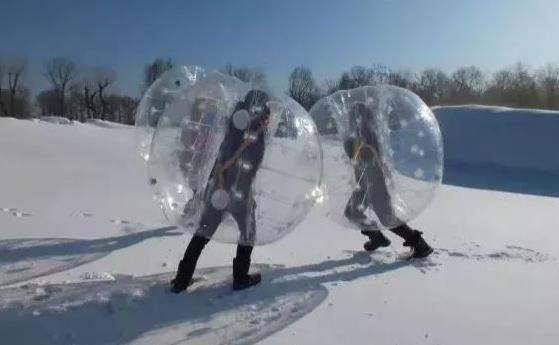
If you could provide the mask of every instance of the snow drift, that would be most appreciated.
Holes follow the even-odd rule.
[[[559,149],[559,112],[528,109],[516,109],[500,107],[474,106],[459,106],[435,107],[433,110],[439,122],[443,136],[445,156],[446,183],[472,187],[542,195],[559,196]]]
[[[559,112],[525,109],[515,109],[499,107],[475,106],[454,106],[452,107],[437,107],[433,109],[439,122],[443,135],[444,140],[446,161],[450,163],[463,163],[481,166],[486,165],[496,165],[509,168],[531,169],[559,174]]]

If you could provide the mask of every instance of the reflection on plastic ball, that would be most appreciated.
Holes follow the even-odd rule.
[[[248,162],[241,162],[241,169],[246,172],[248,172],[252,169],[252,165]]]
[[[247,127],[249,122],[250,116],[247,110],[239,110],[233,114],[233,122],[236,128],[240,130],[245,130]]]
[[[137,148],[140,155],[146,162],[149,158],[149,152],[155,129],[161,116],[169,104],[184,96],[184,90],[192,85],[194,80],[199,79],[205,73],[201,68],[194,66],[182,66],[173,68],[166,72],[150,86],[144,95],[136,111],[135,118]]]
[[[222,189],[217,189],[212,195],[211,199],[211,203],[213,207],[219,210],[223,210],[228,206],[229,202],[229,195],[226,191]]]
[[[232,193],[233,193],[233,197],[238,200],[240,200],[244,198],[244,194],[241,192],[237,190],[233,190]]]
[[[443,154],[441,134],[436,119],[427,105],[415,94],[407,90],[392,86],[381,85],[363,87],[346,91],[339,91],[318,101],[311,109],[310,113],[323,137],[324,167],[324,181],[330,206],[329,216],[339,223],[363,230],[370,230],[392,228],[413,219],[428,206],[441,182],[443,171]]]
[[[317,201],[322,200],[322,195],[317,192],[322,182],[322,154],[317,130],[308,113],[297,103],[289,97],[255,89],[233,77],[216,72],[207,72],[197,67],[183,67],[164,75],[162,81],[157,81],[141,102],[147,109],[156,108],[155,116],[148,121],[139,121],[138,130],[149,150],[145,155],[150,179],[158,182],[153,184],[154,193],[166,217],[173,223],[191,233],[222,242],[260,245],[274,242],[285,236],[299,224]],[[171,77],[193,70],[198,73],[180,79],[179,87]],[[142,109],[137,110],[139,115],[146,117]]]

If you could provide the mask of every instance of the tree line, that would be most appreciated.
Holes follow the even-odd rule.
[[[78,121],[85,122],[91,119],[97,119],[129,124],[133,124],[136,109],[140,100],[114,91],[117,79],[117,73],[112,69],[107,67],[81,68],[72,60],[64,57],[54,57],[43,62],[43,76],[50,87],[38,93],[33,99],[30,89],[25,83],[25,77],[28,67],[28,60],[24,57],[11,57],[7,58],[0,56],[0,116],[19,118],[25,118],[45,116],[56,116]],[[172,59],[157,58],[145,66],[143,73],[143,83],[139,87],[143,93],[162,74],[173,67],[174,63]],[[257,69],[245,67],[238,67],[228,64],[221,71],[245,81],[264,86],[266,82],[264,73]]]
[[[310,68],[303,66],[295,67],[288,77],[288,88],[285,92],[308,110],[320,98],[338,91],[367,85],[390,84],[406,88],[416,93],[430,106],[441,105],[478,104],[507,106],[521,108],[559,109],[559,67],[551,65],[536,69],[532,69],[520,62],[487,75],[475,66],[461,67],[450,73],[434,68],[429,68],[419,72],[392,69],[383,65],[353,66],[338,77],[320,83],[316,81]],[[62,57],[54,57],[43,62],[43,75],[49,86],[34,96],[25,82],[29,61],[24,57],[0,57],[0,116],[23,118],[42,116],[57,116],[83,122],[93,119],[98,119],[129,124],[133,124],[135,111],[139,100],[116,92],[117,73],[109,67],[80,68],[73,60]],[[257,68],[238,67],[228,64],[219,71],[264,88],[267,82],[265,74]],[[143,92],[162,74],[173,67],[174,63],[172,59],[157,58],[143,68],[143,83],[139,87]]]
[[[382,65],[374,65],[370,67],[360,66],[354,66],[342,74],[338,79],[328,80],[321,86],[316,82],[310,69],[304,66],[297,67],[290,73],[288,94],[308,110],[320,98],[338,91],[367,85],[388,84],[406,88],[416,93],[430,106],[445,105],[474,104],[505,106],[521,108],[559,109],[559,67],[552,65],[533,70],[523,63],[519,62],[512,66],[501,69],[491,74],[485,74],[478,68],[474,66],[462,67],[449,74],[440,69],[429,68],[417,73],[409,71],[396,71]]]

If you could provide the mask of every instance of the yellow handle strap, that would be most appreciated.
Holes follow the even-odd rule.
[[[240,156],[245,149],[253,143],[251,139],[247,137],[241,144],[237,149],[230,159],[229,159],[222,165],[218,165],[217,168],[218,184],[218,188],[223,189],[224,187],[224,177],[223,175],[225,171],[237,162]],[[265,130],[268,124],[268,120],[265,120],[255,133],[260,134]]]
[[[363,141],[359,138],[355,138],[357,139],[353,139],[352,147],[353,155],[352,159],[355,161],[356,160],[357,160],[360,154],[361,150],[363,146]]]

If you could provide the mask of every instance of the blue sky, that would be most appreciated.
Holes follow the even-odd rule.
[[[81,67],[109,66],[117,71],[119,91],[133,95],[139,94],[143,66],[158,56],[168,56],[182,64],[195,64],[210,68],[220,67],[229,62],[238,65],[258,66],[266,73],[273,87],[284,90],[287,85],[287,76],[293,67],[303,64],[311,67],[318,81],[335,77],[353,65],[381,63],[397,69],[405,68],[417,71],[427,67],[438,67],[448,71],[460,66],[475,64],[488,72],[521,60],[534,67],[549,63],[559,63],[559,0],[378,0],[374,1],[344,0],[298,0],[148,1],[99,0],[93,1],[69,0],[2,0],[0,11],[0,55],[28,55],[31,64],[27,79],[35,92],[47,86],[42,74],[43,59],[54,56],[72,57]]]

